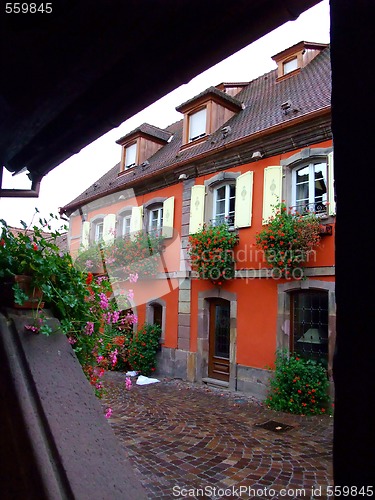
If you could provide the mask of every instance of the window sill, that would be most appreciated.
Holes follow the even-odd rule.
[[[182,145],[181,144],[180,151],[181,151],[185,150],[198,144],[200,144],[204,142],[208,139],[209,135],[208,134],[206,135],[193,141],[188,142]]]

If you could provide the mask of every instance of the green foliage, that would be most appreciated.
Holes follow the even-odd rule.
[[[88,270],[92,272],[102,272],[105,270],[109,276],[121,279],[130,275],[138,275],[139,278],[149,278],[155,276],[157,272],[163,240],[163,236],[152,235],[141,231],[130,237],[120,238],[116,238],[113,243],[105,244],[104,242],[100,242],[87,249],[80,251],[74,264],[82,270]]]
[[[8,226],[5,221],[1,220],[2,227],[0,241],[0,279],[4,282],[11,281],[15,276],[22,275],[29,276],[31,280],[29,291],[21,288],[16,282],[13,286],[16,303],[21,304],[30,298],[33,291],[39,289],[42,293],[42,299],[46,307],[50,308],[57,317],[63,321],[63,325],[69,325],[69,330],[77,320],[82,321],[85,317],[85,312],[87,308],[83,305],[89,293],[85,284],[85,277],[82,272],[75,268],[69,253],[60,249],[57,244],[58,240],[62,234],[58,231],[47,232],[43,230],[51,228],[47,220],[41,218],[38,225],[28,228],[22,220],[23,229],[14,229]],[[63,225],[64,230],[68,229]],[[54,218],[58,218],[50,214]]]
[[[256,241],[258,248],[262,249],[266,260],[276,272],[276,277],[293,278],[300,279],[303,275],[303,271],[302,267],[320,241],[319,231],[320,221],[316,214],[308,212],[302,215],[296,212],[288,211],[284,203],[274,206],[274,215],[269,219],[265,228],[256,235]]]
[[[286,352],[277,352],[276,363],[276,367],[274,375],[271,381],[269,394],[264,403],[272,409],[302,415],[316,415],[330,412],[330,399],[328,394],[329,384],[326,371],[324,367],[315,361],[302,359],[297,355],[290,355]]]
[[[129,349],[129,361],[132,369],[139,372],[148,377],[156,368],[156,355],[159,348],[159,340],[161,336],[161,326],[145,323],[135,334]]]
[[[230,230],[227,224],[223,223],[218,225],[204,225],[201,231],[189,236],[189,245],[188,250],[191,261],[191,266],[193,270],[198,272],[200,279],[209,279],[216,283],[221,284],[223,280],[232,279],[235,274],[235,261],[233,249],[239,240],[237,234]]]

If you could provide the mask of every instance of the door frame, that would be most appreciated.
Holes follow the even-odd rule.
[[[197,349],[196,379],[199,383],[204,378],[208,377],[209,341],[210,299],[221,298],[230,302],[230,342],[229,365],[229,388],[236,391],[237,385],[237,366],[236,362],[237,326],[237,294],[223,290],[219,288],[214,289],[199,292],[198,297],[198,318]]]
[[[230,302],[222,298],[213,298],[207,299],[209,302],[209,345],[208,368],[208,377],[219,380],[222,380],[229,383],[229,367],[230,347]],[[229,345],[228,354],[228,358],[223,358],[219,356],[215,356],[216,334],[216,311],[215,306],[221,304],[228,308],[229,316],[228,335]],[[225,368],[228,372],[227,374],[223,372],[218,372],[214,373],[214,368],[215,364],[221,365]],[[215,359],[218,361],[215,363]]]

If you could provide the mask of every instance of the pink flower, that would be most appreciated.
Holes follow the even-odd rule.
[[[117,323],[119,321],[120,315],[120,311],[114,311],[112,314],[112,323]]]
[[[117,357],[118,351],[116,348],[114,351],[109,354],[109,357],[113,367],[114,366],[117,364]]]
[[[134,296],[134,292],[133,289],[129,289],[127,293],[127,296],[128,300],[131,300],[129,301],[133,300]]]
[[[91,336],[94,331],[94,323],[92,322],[87,322],[85,327],[85,331],[86,335],[87,335]]]
[[[130,378],[131,377],[126,377],[125,384],[126,390],[130,390],[132,386],[132,382]]]
[[[138,273],[132,274],[133,273],[129,274],[129,281],[132,283],[136,283],[138,280]]]
[[[107,419],[111,418],[113,411],[111,408],[108,408],[106,412],[105,416]]]
[[[98,363],[100,363],[104,360],[104,356],[100,355],[98,355],[97,358],[96,357]]]
[[[74,345],[77,341],[76,339],[72,337],[68,337],[68,342],[72,345]]]
[[[103,309],[107,309],[109,305],[109,301],[108,298],[105,293],[101,293],[99,294],[100,302],[100,307]]]
[[[85,263],[86,268],[89,269],[93,267],[93,261],[91,260],[87,260]]]
[[[35,326],[31,325],[25,325],[25,329],[31,331],[35,333],[39,333],[39,328]]]

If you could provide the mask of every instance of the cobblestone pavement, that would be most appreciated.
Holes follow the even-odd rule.
[[[111,406],[113,413],[109,422],[137,471],[150,499],[201,498],[219,499],[224,498],[241,499],[260,498],[274,499],[287,498],[326,499],[326,487],[333,484],[331,462],[333,419],[328,416],[304,417],[271,411],[246,395],[163,378],[159,383],[143,386],[133,385],[130,390],[126,390],[124,373],[110,372],[105,375],[104,382],[107,392],[102,401],[104,410]],[[273,424],[273,431],[258,426],[269,421],[275,421],[283,425]]]

